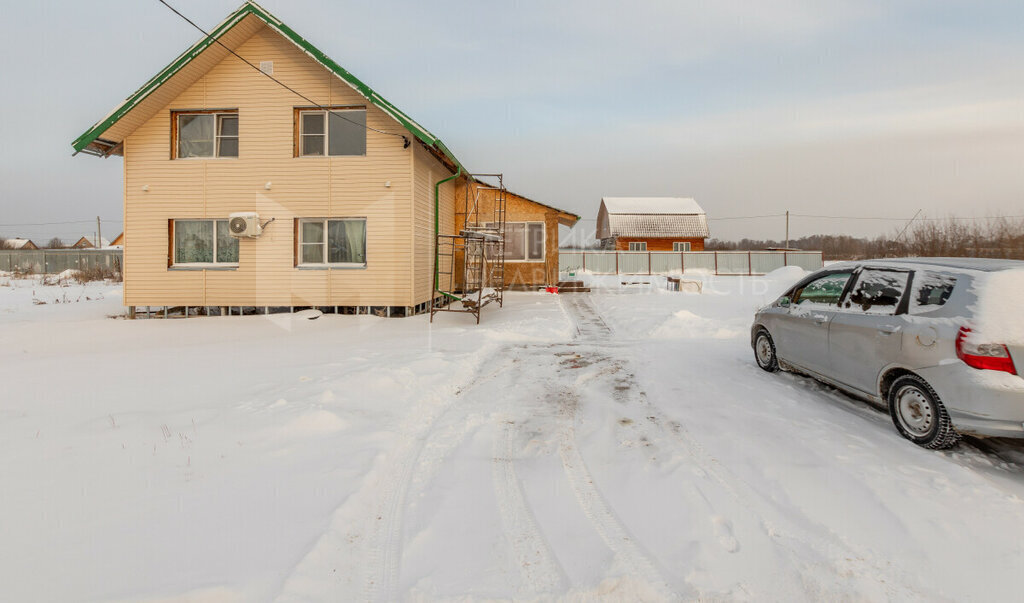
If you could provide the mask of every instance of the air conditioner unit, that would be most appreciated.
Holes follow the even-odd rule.
[[[262,233],[262,229],[259,219],[259,215],[255,212],[237,212],[229,215],[229,230],[231,235],[237,238],[247,237],[252,238],[259,237]]]

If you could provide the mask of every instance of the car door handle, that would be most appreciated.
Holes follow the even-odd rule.
[[[882,326],[877,329],[880,334],[884,336],[891,335],[900,331],[900,327],[896,326],[886,325],[887,326]]]

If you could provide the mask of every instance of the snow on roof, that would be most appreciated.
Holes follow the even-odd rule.
[[[704,210],[693,198],[671,197],[603,197],[602,202],[609,214],[705,214]]]
[[[707,219],[704,211],[694,199],[677,197],[604,197],[602,203],[598,218],[597,239],[603,239],[612,237],[663,238],[669,237],[690,238],[707,238],[709,234]]]
[[[13,238],[15,239],[6,239],[5,242],[6,248],[15,250],[20,249],[30,244],[32,242],[28,239]]]

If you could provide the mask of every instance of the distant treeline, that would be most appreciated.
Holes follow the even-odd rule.
[[[985,220],[968,220],[953,218],[921,220],[913,223],[902,234],[898,231],[871,239],[842,235],[813,235],[791,240],[788,247],[795,249],[821,250],[825,260],[840,260],[882,257],[976,257],[1018,259],[1024,260],[1024,218],[997,218]],[[743,239],[737,242],[709,239],[704,247],[708,250],[753,250],[784,247],[786,241]]]

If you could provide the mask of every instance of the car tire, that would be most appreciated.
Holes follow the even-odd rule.
[[[898,432],[904,437],[922,447],[934,450],[946,449],[954,446],[960,441],[960,435],[955,429],[945,408],[936,392],[925,380],[916,375],[909,374],[897,378],[889,389],[887,398],[891,418]]]
[[[774,342],[771,336],[766,329],[763,328],[758,331],[754,341],[754,353],[757,364],[761,369],[767,372],[776,372],[780,370]]]

